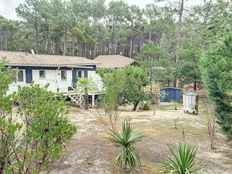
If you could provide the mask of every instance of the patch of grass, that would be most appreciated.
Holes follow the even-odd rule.
[[[225,157],[227,157],[232,159],[232,153],[228,153],[230,152],[226,153],[225,152]]]

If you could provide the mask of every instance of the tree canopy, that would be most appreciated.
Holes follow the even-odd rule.
[[[196,74],[198,67],[194,65],[198,63],[199,55],[201,51],[207,50],[210,44],[215,42],[226,33],[231,31],[231,12],[232,6],[231,0],[225,1],[220,0],[216,1],[209,0],[203,1],[201,5],[197,3],[189,6],[187,0],[163,0],[162,5],[157,1],[146,5],[144,9],[134,5],[129,5],[123,1],[117,1],[113,0],[108,3],[104,0],[71,0],[67,1],[59,0],[27,0],[16,8],[16,12],[21,20],[9,20],[1,16],[0,19],[0,50],[23,51],[30,52],[32,48],[36,53],[43,54],[54,54],[83,56],[92,59],[99,55],[110,54],[121,54],[128,57],[135,58],[142,54],[144,55],[148,51],[155,52],[156,56],[160,54],[165,55],[166,64],[162,66],[168,70],[165,72],[154,72],[165,75],[158,79],[163,81],[165,85],[183,85],[185,80],[189,83],[193,83],[197,81],[197,85],[201,84],[199,74]],[[155,67],[161,64],[155,60]],[[192,68],[191,73],[185,70]]]
[[[232,138],[232,85],[231,87],[232,81],[232,73],[231,69],[232,65],[232,33],[229,33],[222,42],[219,42],[212,47],[201,59],[202,65],[201,69],[204,85],[210,99],[215,103],[216,107],[216,115],[219,121],[222,130],[231,140]]]
[[[67,1],[57,0],[25,0],[25,2],[20,4],[16,9],[17,14],[21,20],[9,20],[1,16],[0,19],[0,50],[25,51],[30,52],[32,48],[36,53],[47,54],[73,55],[86,57],[92,59],[99,55],[106,54],[121,54],[139,60],[146,69],[151,79],[159,81],[166,86],[181,86],[192,83],[195,91],[201,83],[202,85],[199,68],[199,58],[204,51],[207,51],[211,44],[215,43],[227,33],[232,30],[231,19],[232,4],[231,0],[224,1],[202,0],[202,4],[189,5],[187,0],[162,0],[162,5],[158,1],[148,4],[143,8],[135,5],[130,5],[123,1],[119,1],[113,0],[108,3],[104,0],[71,0]]]

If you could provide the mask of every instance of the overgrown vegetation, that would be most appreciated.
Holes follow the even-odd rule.
[[[103,77],[106,89],[106,92],[105,101],[108,97],[108,95],[111,95],[111,101],[112,99],[116,100],[111,102],[116,104],[117,105],[129,103],[131,103],[134,105],[132,110],[134,111],[137,109],[139,102],[144,100],[148,100],[148,95],[144,92],[144,88],[148,83],[148,78],[146,73],[142,68],[138,67],[129,66],[123,69],[113,70],[110,72],[106,73]],[[112,93],[114,93],[114,97],[113,98]]]
[[[232,85],[231,87],[232,81],[232,74],[231,70],[232,64],[232,33],[229,33],[222,42],[219,42],[216,44],[202,57],[201,62],[202,64],[201,69],[204,85],[210,100],[214,102],[215,106],[215,110],[217,119],[222,131],[223,131],[231,141],[232,137]]]
[[[67,116],[68,112],[68,108],[65,105],[65,99],[61,96],[48,92],[46,88],[41,88],[40,86],[33,84],[31,86],[19,88],[19,92],[17,94],[7,95],[6,94],[10,81],[11,72],[1,64],[0,73],[0,129],[0,173],[21,173],[19,174],[33,173],[37,174],[43,171],[49,172],[49,163],[60,155],[65,145],[76,131],[76,127],[70,122]],[[19,105],[16,107],[17,113],[13,110],[16,101]]]

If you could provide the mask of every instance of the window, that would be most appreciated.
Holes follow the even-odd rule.
[[[40,79],[45,79],[46,77],[45,70],[41,70],[40,69],[39,74]]]
[[[67,79],[67,71],[63,70],[61,72],[61,80],[66,81]]]
[[[22,70],[16,69],[12,72],[14,72],[12,77],[12,81],[16,83],[19,82],[24,82],[25,76],[24,78],[25,70]]]
[[[79,70],[78,72],[77,70],[77,78],[83,78],[84,76],[84,71],[83,70]]]
[[[17,81],[20,82],[24,82],[24,71],[23,70],[19,70],[17,74]]]

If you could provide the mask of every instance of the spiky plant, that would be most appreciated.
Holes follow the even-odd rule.
[[[176,174],[197,174],[202,172],[201,168],[195,166],[194,161],[197,151],[197,147],[189,144],[185,144],[179,143],[179,145],[175,146],[169,146],[169,155],[166,160],[166,161],[163,162],[162,165],[165,171],[165,173]]]
[[[108,140],[109,140],[117,147],[121,147],[121,149],[114,161],[114,162],[122,168],[127,169],[132,169],[136,167],[140,164],[140,160],[138,154],[133,146],[136,142],[141,141],[144,136],[141,132],[137,132],[133,127],[130,122],[126,120],[126,121],[123,122],[121,132],[118,132],[112,131],[108,133],[109,135]]]

